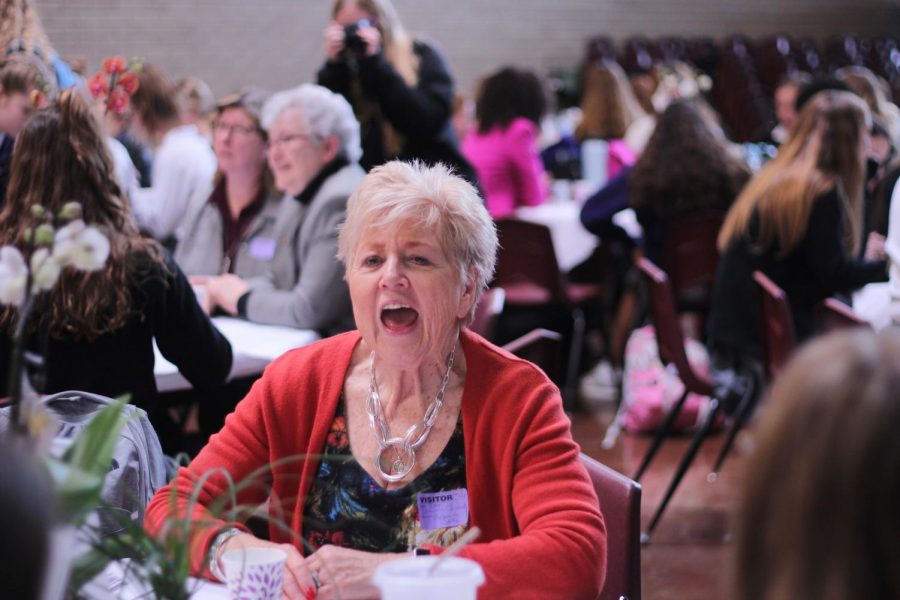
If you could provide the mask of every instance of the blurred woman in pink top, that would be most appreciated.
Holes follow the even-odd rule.
[[[540,121],[544,113],[546,105],[543,87],[537,77],[531,72],[505,68],[483,80],[476,101],[477,130],[470,133],[463,142],[462,150],[467,159],[474,165],[483,189],[487,208],[493,219],[508,216],[519,206],[533,206],[541,203],[546,199],[548,192],[537,144]]]

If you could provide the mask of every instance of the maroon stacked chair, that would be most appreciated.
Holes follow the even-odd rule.
[[[606,527],[607,550],[606,578],[599,600],[641,600],[640,512],[642,487],[636,482],[582,453],[580,458],[588,473],[597,495]]]
[[[796,334],[789,302],[783,290],[761,271],[756,271],[752,274],[759,293],[759,304],[760,342],[765,372],[769,381],[773,380],[780,374],[788,360],[795,350],[797,346]]]
[[[705,317],[709,309],[711,292],[719,259],[717,244],[718,234],[727,212],[721,210],[709,209],[672,217],[667,222],[663,231],[661,253],[661,266],[668,276],[679,310],[695,312]]]
[[[482,295],[475,310],[472,322],[468,326],[469,329],[491,342],[496,342],[496,332],[497,320],[502,312],[505,301],[505,291],[501,288],[491,288]]]
[[[574,406],[578,375],[586,325],[584,309],[588,304],[600,304],[602,296],[602,286],[594,284],[584,284],[569,282],[560,271],[549,228],[544,225],[516,219],[507,218],[496,221],[500,244],[493,286],[504,288],[507,306],[546,309],[561,307],[569,312],[573,321],[571,341],[564,383],[564,396],[568,407]]]
[[[646,454],[634,478],[638,482],[669,432],[690,392],[711,397],[707,415],[676,470],[660,504],[650,521],[647,532],[642,535],[642,543],[648,543],[668,504],[695,457],[701,445],[708,435],[717,419],[721,408],[718,400],[714,395],[711,381],[708,376],[695,370],[688,359],[672,290],[666,273],[646,258],[639,258],[635,264],[645,277],[648,284],[650,311],[655,330],[659,356],[662,363],[674,365],[685,389],[682,395],[670,410]]]
[[[540,328],[533,330],[502,346],[505,350],[538,366],[552,380],[556,380],[560,372],[560,348],[562,336],[556,332]]]
[[[860,327],[871,328],[871,324],[866,320],[854,312],[851,307],[835,298],[827,298],[818,308],[817,320],[820,324],[822,332],[829,332],[849,328]]]

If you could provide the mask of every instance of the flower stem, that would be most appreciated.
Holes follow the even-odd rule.
[[[21,421],[20,412],[22,397],[22,379],[25,375],[23,358],[26,345],[26,338],[27,324],[34,305],[34,294],[30,292],[31,282],[31,274],[29,273],[26,289],[26,297],[20,310],[14,333],[12,355],[10,359],[8,390],[11,406],[11,430],[14,434],[27,435],[27,427]]]

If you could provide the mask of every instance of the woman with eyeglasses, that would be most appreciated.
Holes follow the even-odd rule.
[[[316,85],[305,84],[296,88],[275,94],[262,106],[261,123],[268,136],[267,156],[275,187],[286,194],[276,210],[271,234],[247,242],[246,253],[267,259],[267,268],[252,278],[235,271],[208,278],[193,278],[191,282],[203,286],[208,306],[254,322],[317,330],[326,335],[350,329],[354,326],[349,294],[337,256],[338,225],[343,221],[347,199],[362,179],[364,172],[358,163],[361,154],[358,124],[348,103],[342,97]],[[226,120],[224,111],[218,125],[217,139],[224,136],[223,128],[230,127],[226,137],[238,136],[237,121]],[[243,260],[238,251],[237,262]]]
[[[175,255],[176,261],[187,274],[214,276],[232,272],[243,279],[265,275],[274,256],[276,216],[281,198],[275,190],[272,175],[266,164],[267,136],[260,123],[261,109],[269,94],[260,89],[249,87],[227,96],[218,102],[212,129],[214,150],[218,166],[216,178],[191,198],[186,223],[177,245]]]

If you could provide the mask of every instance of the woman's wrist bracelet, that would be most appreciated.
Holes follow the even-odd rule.
[[[236,535],[243,533],[243,531],[235,527],[231,527],[216,535],[209,549],[209,569],[213,576],[220,581],[224,582],[226,578],[219,564],[218,555],[225,542]]]

